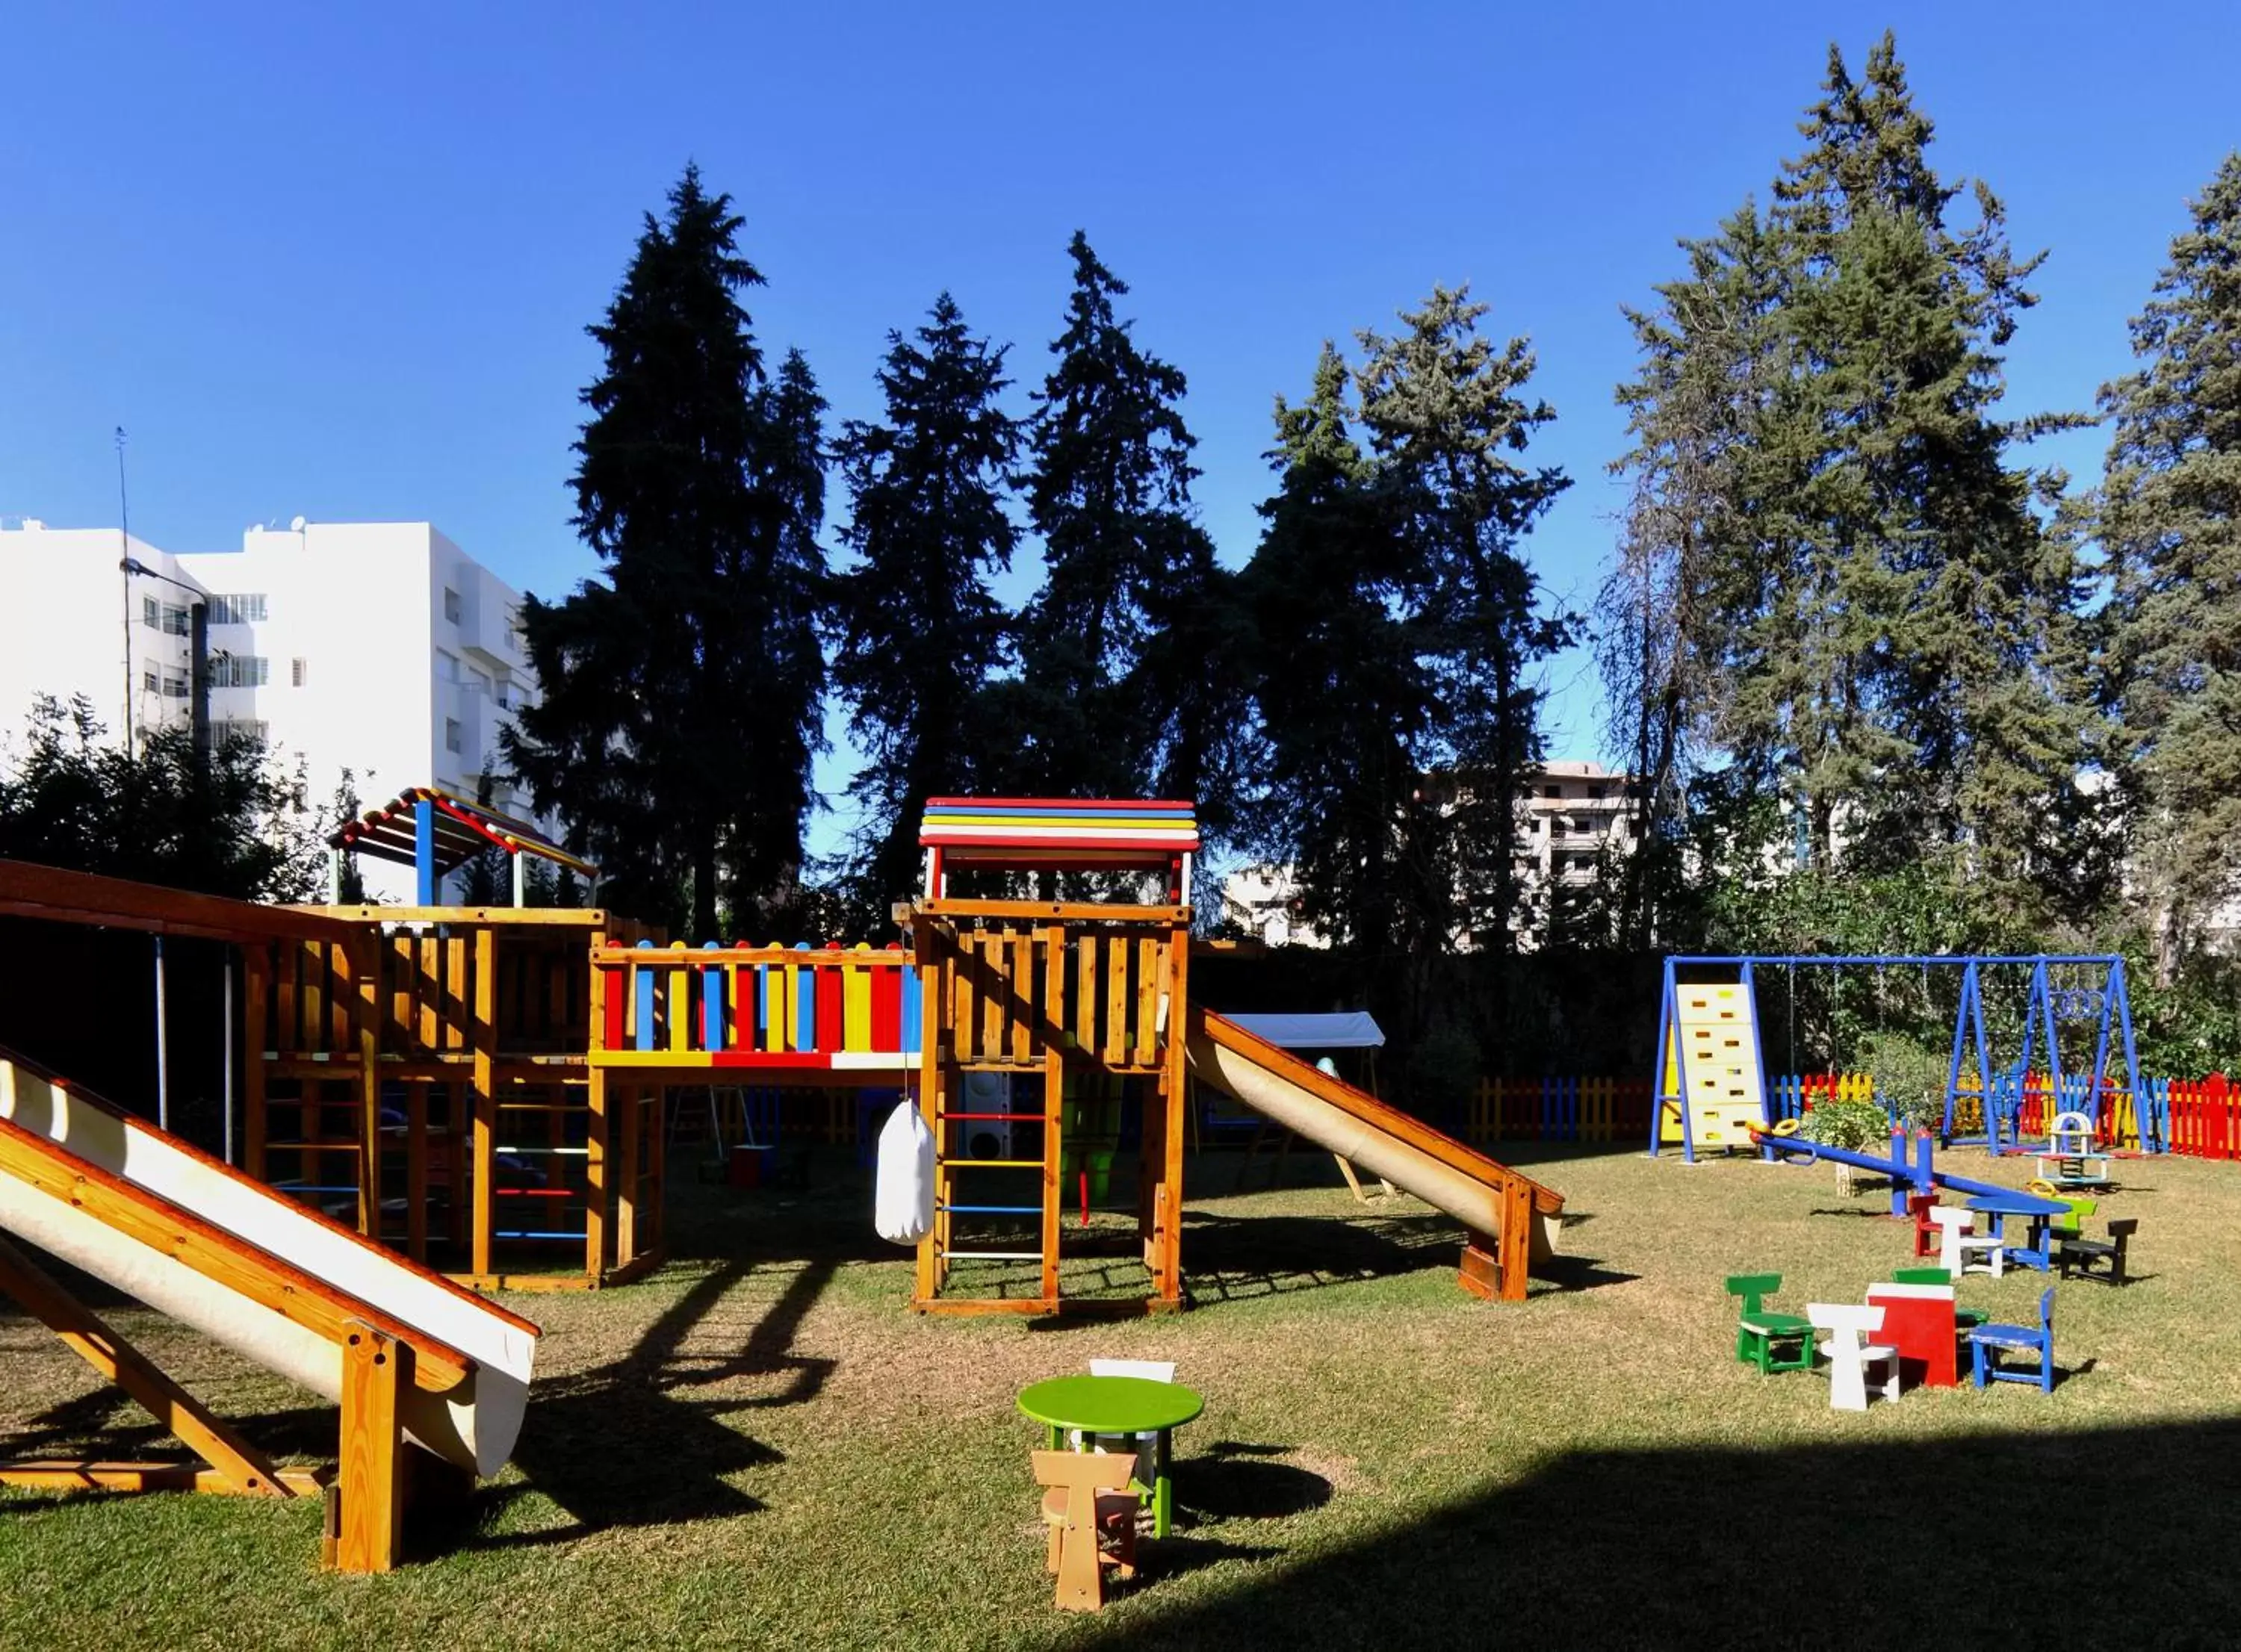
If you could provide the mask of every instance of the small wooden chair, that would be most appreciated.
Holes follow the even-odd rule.
[[[1780,1290],[1783,1278],[1778,1273],[1729,1276],[1724,1281],[1726,1293],[1742,1299],[1736,1336],[1736,1359],[1756,1366],[1761,1373],[1811,1368],[1814,1356],[1810,1323],[1803,1316],[1763,1309],[1763,1299]]]
[[[2056,1259],[2062,1278],[2082,1277],[2097,1278],[2121,1287],[2125,1283],[2129,1241],[2139,1224],[2137,1217],[2110,1221],[2106,1225],[2107,1241],[2089,1240],[2078,1235],[2062,1237]],[[2097,1272],[2097,1268],[2105,1265],[2106,1272]]]
[[[2055,1289],[2050,1285],[2043,1291],[2038,1304],[2039,1324],[2036,1327],[1987,1323],[1970,1331],[1973,1385],[1981,1389],[1994,1381],[2030,1383],[2049,1395],[2053,1390],[2055,1370],[2052,1352],[2052,1303]],[[2003,1368],[2001,1359],[2003,1352],[2035,1352],[2038,1362],[2036,1369],[2028,1370]]]
[[[1973,1233],[1974,1213],[1961,1208],[1940,1206],[1929,1212],[1930,1219],[1943,1230],[1939,1261],[1950,1277],[1957,1280],[1968,1271],[1985,1271],[1997,1278],[2004,1274],[2005,1252],[2004,1241],[1996,1234]]]
[[[1939,1253],[1941,1241],[1938,1231],[1930,1214],[1941,1202],[1935,1193],[1910,1194],[1907,1200],[1907,1209],[1915,1227],[1914,1254],[1917,1259],[1936,1257]]]
[[[1872,1366],[1882,1373],[1874,1388],[1888,1401],[1900,1397],[1901,1371],[1897,1348],[1889,1344],[1867,1342],[1866,1337],[1882,1330],[1886,1310],[1879,1305],[1808,1303],[1806,1314],[1813,1326],[1830,1334],[1819,1350],[1830,1365],[1831,1408],[1863,1412],[1869,1408],[1867,1371]]]
[[[1035,1483],[1050,1488],[1042,1501],[1042,1518],[1050,1530],[1047,1566],[1057,1579],[1055,1604],[1064,1610],[1098,1610],[1103,1603],[1103,1571],[1109,1565],[1123,1581],[1134,1578],[1137,1499],[1130,1488],[1135,1466],[1134,1456],[1038,1450],[1031,1454]]]

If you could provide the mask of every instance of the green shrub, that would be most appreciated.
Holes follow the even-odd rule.
[[[1942,1126],[1947,1087],[1950,1072],[1950,1051],[1938,1051],[1903,1034],[1884,1033],[1870,1040],[1867,1067],[1872,1078],[1876,1099],[1888,1116],[1910,1129],[1937,1129]]]

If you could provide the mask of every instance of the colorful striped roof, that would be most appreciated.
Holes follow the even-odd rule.
[[[1063,853],[1067,859],[1095,863],[1129,864],[1196,851],[1201,845],[1192,802],[1093,799],[934,798],[927,802],[920,842],[958,859],[988,859],[1015,857],[1020,851]]]

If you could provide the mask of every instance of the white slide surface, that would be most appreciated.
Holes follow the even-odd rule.
[[[1562,1195],[1439,1133],[1422,1121],[1330,1075],[1214,1012],[1193,1009],[1187,1053],[1194,1075],[1308,1140],[1449,1214],[1478,1234],[1501,1232],[1501,1205],[1505,1188],[1522,1183],[1534,1201],[1532,1252],[1537,1260],[1553,1252],[1562,1218]]]
[[[487,1477],[509,1458],[525,1410],[539,1334],[534,1324],[400,1257],[172,1137],[0,1049],[0,1227],[330,1401],[342,1396],[342,1345],[317,1328],[342,1313],[400,1334],[421,1350],[421,1381],[398,1401],[407,1435],[438,1456]],[[428,1371],[453,1367],[464,1374],[431,1388]],[[131,1232],[102,1212],[122,1209],[132,1214]]]

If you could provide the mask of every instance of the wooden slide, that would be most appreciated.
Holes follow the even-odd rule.
[[[1563,1196],[1464,1145],[1212,1012],[1194,1007],[1188,1031],[1188,1055],[1195,1076],[1317,1145],[1453,1216],[1468,1230],[1460,1281],[1478,1294],[1516,1300],[1525,1296],[1528,1265],[1552,1254],[1561,1224]]]
[[[523,1418],[539,1334],[538,1328],[0,1048],[0,1227],[343,1408],[341,1561],[347,1569],[386,1569],[395,1555],[405,1439],[468,1473],[489,1476],[508,1460]],[[274,1473],[12,1246],[0,1242],[0,1285],[164,1421],[214,1467],[197,1488],[287,1495],[304,1490],[303,1475]],[[0,1473],[19,1483],[49,1483],[30,1473]],[[90,1482],[126,1487],[133,1478],[122,1474]]]

